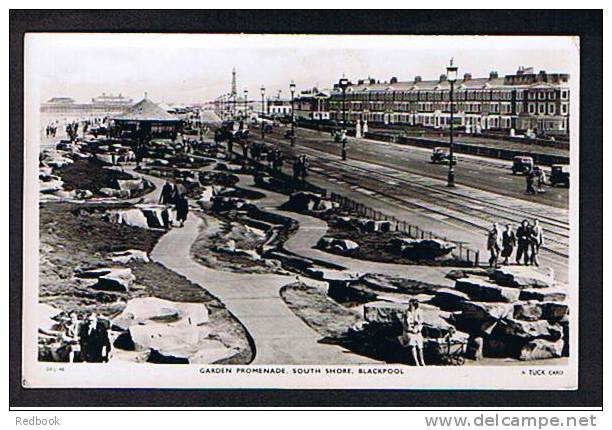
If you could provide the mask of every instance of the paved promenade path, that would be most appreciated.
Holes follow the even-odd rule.
[[[244,188],[265,193],[266,197],[253,202],[261,209],[297,220],[300,228],[284,243],[284,248],[290,252],[303,257],[326,262],[341,266],[351,272],[362,273],[381,273],[433,283],[450,287],[454,286],[454,281],[444,277],[451,268],[443,267],[408,265],[394,264],[362,260],[342,256],[325,252],[314,248],[321,237],[327,233],[327,222],[318,218],[294,212],[281,210],[277,208],[289,199],[286,195],[255,187],[251,183],[253,182],[251,177],[246,175],[237,175],[240,179],[239,185]]]
[[[318,343],[321,336],[309,327],[286,306],[279,293],[281,287],[294,281],[294,277],[272,274],[246,274],[220,271],[208,268],[195,262],[190,255],[190,248],[198,235],[202,220],[196,216],[190,215],[183,228],[174,228],[162,237],[151,253],[151,258],[202,287],[221,300],[230,311],[240,320],[254,340],[256,352],[253,364],[345,364],[376,363],[376,361],[354,354],[339,346]],[[160,190],[164,181],[158,178],[147,176]],[[156,195],[149,195],[146,200],[153,201]]]

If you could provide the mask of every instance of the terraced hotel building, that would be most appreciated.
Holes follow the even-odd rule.
[[[474,78],[468,73],[454,83],[454,125],[460,129],[474,133],[496,130],[510,135],[512,129],[517,133],[532,131],[539,135],[567,135],[569,131],[569,105],[570,101],[569,74],[540,72],[535,74],[532,68],[521,68],[514,74],[501,77],[494,70],[485,78]],[[420,126],[442,129],[450,126],[450,84],[445,74],[435,80],[423,80],[417,75],[412,82],[404,82],[392,78],[387,82],[365,79],[348,85],[345,96],[336,84],[330,95],[329,103],[330,117],[338,121],[343,120],[343,109],[346,109],[346,118],[349,123],[366,120],[372,125],[403,125]]]

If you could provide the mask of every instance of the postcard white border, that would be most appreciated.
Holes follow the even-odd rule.
[[[567,71],[570,75],[570,159],[572,182],[570,190],[570,245],[569,274],[570,293],[568,299],[570,306],[571,352],[567,365],[542,366],[528,363],[499,366],[436,366],[421,368],[398,365],[354,365],[328,366],[292,365],[267,366],[247,365],[243,366],[161,365],[128,363],[94,364],[45,363],[37,361],[37,352],[38,252],[39,230],[38,196],[39,98],[36,73],[40,68],[32,49],[38,39],[46,34],[25,35],[24,76],[25,107],[23,249],[23,316],[22,385],[26,388],[132,388],[249,389],[256,388],[307,389],[421,389],[574,390],[578,387],[578,316],[579,208],[579,107],[580,95],[579,38],[570,36],[322,36],[211,35],[216,38],[229,37],[251,38],[253,43],[270,43],[271,38],[287,44],[296,37],[307,37],[319,41],[327,37],[345,41],[352,37],[370,44],[382,43],[386,37],[450,38],[473,37],[489,37],[494,44],[494,39],[523,38],[570,38],[575,46],[576,52],[568,61]],[[403,371],[401,375],[359,374],[359,370],[394,369]],[[247,370],[284,369],[286,373],[274,374],[242,373],[241,369]],[[354,369],[352,374],[326,374],[327,369]],[[230,369],[231,373],[218,374],[202,373],[204,369]],[[175,38],[183,35],[130,34],[137,37],[149,36]],[[321,370],[322,374],[294,374],[298,370]],[[194,38],[207,36],[190,34],[183,37],[192,43]]]

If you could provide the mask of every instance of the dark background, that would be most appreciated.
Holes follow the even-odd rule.
[[[532,10],[378,11],[315,11],[248,11],[88,10],[10,10],[10,184],[9,188],[10,316],[10,407],[294,407],[495,407],[603,407],[602,374],[603,334],[602,309],[603,305],[602,254],[602,139],[602,75],[603,27],[601,10],[560,11]],[[23,46],[25,32],[141,32],[375,34],[480,34],[503,35],[580,35],[580,79],[580,264],[579,389],[575,391],[481,391],[405,390],[162,390],[22,389],[21,382],[22,254],[23,130]]]

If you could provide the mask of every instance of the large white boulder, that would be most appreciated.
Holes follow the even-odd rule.
[[[446,256],[457,246],[453,243],[437,239],[423,239],[401,238],[393,238],[389,245],[389,249],[396,254],[401,255],[414,260],[430,260]]]
[[[481,279],[471,278],[456,279],[455,288],[456,289],[469,295],[472,300],[477,301],[504,302],[513,302],[519,300],[520,290],[516,288],[502,287]]]
[[[532,321],[526,321],[508,318],[501,320],[497,327],[505,336],[526,339],[530,340],[540,338],[545,338],[549,340],[557,340],[561,338],[563,334],[562,327],[557,324],[551,324],[544,320]]]
[[[120,179],[116,180],[118,188],[121,190],[125,190],[130,192],[137,191],[144,189],[145,181],[141,178],[136,179]]]
[[[112,325],[124,330],[134,325],[141,324],[145,324],[149,322],[168,323],[175,323],[179,325],[199,326],[209,321],[209,312],[207,308],[204,304],[198,303],[175,302],[154,297],[146,297],[144,298],[136,298],[128,301],[127,305],[123,312],[112,321]]]
[[[519,355],[519,360],[525,361],[555,358],[561,357],[564,345],[564,340],[551,341],[543,339],[536,339],[529,342],[521,348]]]
[[[114,347],[132,351],[143,351],[148,352],[148,361],[159,363],[177,363],[208,364],[234,356],[238,351],[225,345],[218,338],[212,338],[210,330],[206,323],[209,321],[209,311],[203,303],[192,303],[174,302],[152,297],[131,299],[122,313],[112,321],[113,327],[124,331],[117,339]]]
[[[38,325],[38,329],[44,333],[49,333],[53,331],[57,325],[57,321],[55,319],[58,315],[62,313],[62,310],[45,303],[38,303],[37,309]]]
[[[402,303],[381,301],[367,303],[364,306],[364,319],[370,323],[401,327],[403,316],[409,304]],[[447,318],[451,315],[434,306],[421,303],[419,307],[423,320],[423,335],[427,337],[439,337],[444,335],[448,332],[452,325],[447,322]]]
[[[149,228],[149,226],[147,218],[140,209],[129,209],[125,210],[121,210],[115,211],[110,212],[109,216],[109,220],[114,223],[143,228]]]
[[[41,180],[39,182],[39,191],[42,193],[52,193],[60,191],[63,189],[63,181],[58,179],[54,179],[52,180],[45,181]]]
[[[498,285],[517,288],[549,288],[555,286],[554,273],[553,268],[540,268],[532,266],[504,266],[497,269],[492,273],[491,277]]]
[[[110,260],[114,262],[122,264],[126,264],[134,261],[138,262],[142,262],[146,263],[150,261],[148,256],[146,252],[141,250],[130,249],[130,250],[114,252],[110,254]]]
[[[546,301],[561,302],[565,300],[567,295],[565,292],[546,289],[521,289],[519,299],[525,301],[533,300],[542,301]]]
[[[108,267],[83,271],[77,275],[79,278],[92,279],[97,279],[96,283],[92,285],[92,288],[101,290],[125,292],[129,291],[135,279],[130,268],[118,267]]]
[[[318,246],[323,249],[340,253],[344,253],[355,250],[359,248],[359,244],[351,240],[347,239],[342,239],[330,237],[323,237],[318,241]]]

